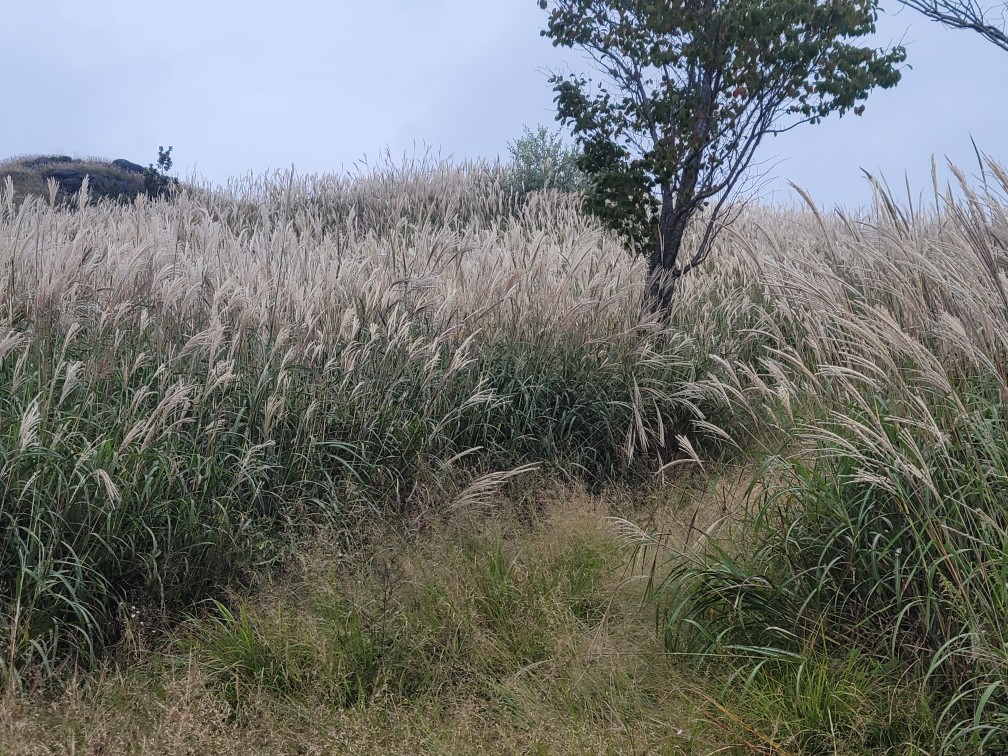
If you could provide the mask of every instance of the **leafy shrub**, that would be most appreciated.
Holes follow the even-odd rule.
[[[577,152],[565,146],[559,131],[551,132],[541,124],[534,132],[525,126],[523,136],[509,143],[511,177],[516,194],[523,196],[535,191],[552,188],[564,191],[579,191],[584,183],[584,177],[577,165]]]
[[[171,152],[174,147],[170,146],[166,150],[159,145],[157,167],[152,163],[143,171],[144,192],[148,197],[157,198],[167,195],[176,186],[176,181],[166,173],[172,168]]]

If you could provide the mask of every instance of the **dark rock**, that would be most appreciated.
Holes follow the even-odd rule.
[[[126,174],[116,169],[103,169],[92,166],[85,168],[67,167],[42,169],[41,174],[45,179],[54,178],[59,184],[60,192],[66,195],[73,195],[79,192],[86,175],[89,180],[89,192],[93,198],[109,197],[125,201],[133,201],[144,186],[141,179],[133,171]]]
[[[143,166],[124,159],[117,159],[112,161],[111,165],[115,166],[121,170],[129,172],[142,174],[147,169]]]

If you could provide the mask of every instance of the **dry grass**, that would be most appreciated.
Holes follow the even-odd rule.
[[[643,577],[623,570],[626,557],[606,519],[615,512],[626,512],[639,494],[657,503],[692,486],[635,491],[614,488],[602,496],[540,479],[536,485],[495,498],[492,511],[466,517],[451,516],[420,538],[405,539],[390,532],[374,533],[369,550],[348,555],[314,540],[299,551],[300,560],[283,579],[249,599],[234,599],[262,642],[280,653],[305,641],[316,650],[330,646],[340,607],[353,607],[372,622],[386,622],[394,644],[385,647],[384,678],[359,705],[335,705],[324,682],[302,691],[251,676],[237,694],[216,671],[223,637],[211,610],[179,636],[191,640],[159,650],[137,649],[132,663],[50,697],[8,696],[0,706],[3,750],[17,754],[222,753],[585,753],[705,753],[711,744],[691,697],[692,674],[664,654],[653,632],[653,610],[642,603]],[[405,692],[395,686],[400,663],[425,679],[423,686]],[[431,631],[440,639],[432,656]]]

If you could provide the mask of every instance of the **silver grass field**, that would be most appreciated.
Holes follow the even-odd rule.
[[[600,634],[620,593],[638,609],[668,676],[638,679],[615,656],[593,683],[612,698],[588,717],[606,737],[544,745],[548,752],[999,753],[1008,745],[1008,174],[995,163],[924,199],[898,196],[873,180],[871,207],[854,213],[749,206],[720,237],[709,264],[683,280],[667,324],[641,319],[644,269],[564,192],[515,193],[505,167],[416,162],[346,177],[277,175],[234,182],[225,189],[186,186],[173,200],[91,203],[85,186],[69,209],[35,196],[17,204],[11,180],[0,187],[0,665],[9,738],[22,703],[98,686],[158,653],[196,666],[232,722],[253,691],[289,702],[321,701],[333,711],[404,710],[436,689],[517,718],[529,700],[560,701],[559,627]],[[374,614],[323,591],[312,594],[326,620],[287,623],[246,603],[298,570],[314,544],[330,554],[371,554],[395,532],[418,548],[476,518],[491,521],[533,489],[596,502],[568,520],[565,544],[591,522],[576,568],[537,535],[551,579],[507,556],[506,542],[475,539],[473,584],[460,560],[444,585]],[[647,506],[662,490],[693,492],[675,511]],[[708,511],[709,491],[741,474],[719,512]],[[472,681],[519,679],[542,685],[484,689]],[[465,752],[466,746],[440,740],[425,749]],[[531,750],[533,741],[500,741],[504,749]],[[679,686],[696,709],[664,694]]]

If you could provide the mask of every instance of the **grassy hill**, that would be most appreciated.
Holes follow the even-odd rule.
[[[13,752],[525,752],[998,753],[1008,744],[1008,587],[1007,280],[1008,213],[997,191],[935,198],[936,206],[904,207],[877,189],[873,207],[858,215],[751,206],[723,237],[709,265],[683,280],[669,323],[640,322],[643,269],[565,193],[537,193],[517,203],[499,167],[413,164],[353,177],[279,175],[145,203],[93,202],[73,211],[0,192],[0,534],[2,733]]]

